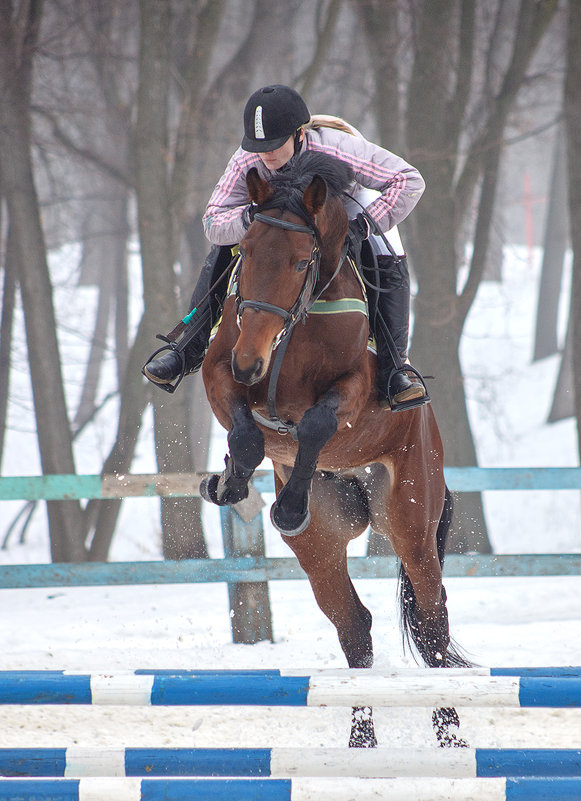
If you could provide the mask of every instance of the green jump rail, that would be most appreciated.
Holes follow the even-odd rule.
[[[53,587],[83,587],[205,583],[225,582],[231,584],[248,584],[278,580],[294,580],[307,579],[294,557],[271,558],[265,557],[231,557],[220,559],[98,563],[7,565],[0,566],[0,589],[12,589]],[[451,554],[446,557],[444,573],[445,577],[470,577],[581,576],[581,554],[513,554],[507,555]],[[349,572],[353,579],[394,579],[398,576],[399,563],[396,557],[348,557]]]
[[[53,500],[116,499],[128,497],[190,497],[199,495],[199,484],[205,473],[187,474],[164,473],[166,474],[84,475],[0,476],[0,500]],[[447,467],[444,471],[447,484],[452,491],[461,492],[516,490],[581,490],[581,467],[500,468],[462,467]],[[274,493],[273,475],[271,471],[258,471],[252,480],[259,493]]]
[[[276,580],[293,580],[307,578],[295,559],[254,556],[228,556],[222,559],[64,564],[0,565],[0,588],[76,587],[226,582],[230,584],[246,584]],[[199,495],[199,484],[205,474],[128,474],[124,475],[59,475],[0,477],[0,500],[49,500],[116,499],[131,497],[189,497]],[[581,467],[565,468],[500,468],[450,467],[445,470],[446,481],[451,490],[459,492],[494,490],[581,490]],[[581,574],[581,553],[564,554],[509,554],[497,555],[467,554],[446,556],[445,577],[557,576]],[[399,563],[395,556],[349,557],[349,570],[353,579],[391,579],[397,577]],[[274,493],[273,474],[269,471],[258,471],[252,479],[259,493]]]

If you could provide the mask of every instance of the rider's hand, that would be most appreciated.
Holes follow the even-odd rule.
[[[349,225],[348,236],[352,244],[352,246],[358,249],[361,247],[361,243],[369,237],[370,231],[369,225],[363,214],[359,213],[356,218],[349,221]]]

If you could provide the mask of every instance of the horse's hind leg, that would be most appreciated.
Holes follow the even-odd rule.
[[[414,644],[426,665],[433,667],[469,667],[470,663],[465,658],[450,638],[445,588],[439,583],[439,603],[435,604],[433,614],[427,614],[420,609],[417,599],[416,588],[403,565],[400,571],[400,581],[399,588],[401,617],[404,634],[407,640]],[[461,723],[455,708],[440,708],[433,711],[432,722],[436,737],[441,747],[467,747],[467,742],[455,734]],[[446,540],[452,516],[452,501],[450,493],[446,487],[444,503],[436,534],[436,547],[440,571],[444,561]],[[412,568],[408,566],[408,570],[412,573]]]
[[[231,412],[232,420],[232,426],[228,434],[228,443],[230,455],[226,457],[226,468],[221,474],[215,474],[203,480],[200,486],[200,493],[204,499],[218,505],[236,504],[248,496],[248,483],[254,471],[264,458],[264,437],[253,418],[245,400],[241,400]]]
[[[334,625],[349,666],[356,668],[367,668],[373,665],[373,650],[370,632],[372,620],[371,614],[360,600],[349,576],[347,565],[347,544],[367,527],[367,510],[364,496],[355,483],[334,478],[328,474],[317,472],[313,478],[311,507],[312,515],[308,528],[298,536],[283,535],[283,539],[293,551],[309,580],[319,607]],[[277,491],[283,486],[278,474],[286,469],[276,465],[275,482]]]
[[[407,640],[415,646],[426,665],[432,667],[465,667],[470,665],[451,640],[450,636],[445,589],[442,584],[442,569],[445,553],[445,546],[452,515],[452,500],[449,492],[446,488],[443,507],[437,527],[435,539],[435,550],[425,544],[424,551],[420,556],[414,552],[400,554],[402,561],[399,591],[403,631]],[[429,607],[422,599],[427,595],[430,601]],[[432,570],[427,569],[431,562]]]
[[[312,517],[308,528],[297,536],[283,536],[284,541],[290,546],[308,577],[319,607],[336,628],[341,647],[351,668],[370,668],[373,663],[373,650],[371,632],[372,616],[360,599],[349,576],[347,566],[347,545],[349,540],[360,534],[367,526],[367,506],[365,497],[355,481],[344,480],[316,472],[313,479],[311,506]],[[354,708],[349,747],[375,747],[376,742],[371,708]],[[276,476],[277,492],[282,487],[282,481]]]

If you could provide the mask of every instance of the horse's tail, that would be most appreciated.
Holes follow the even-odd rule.
[[[440,649],[434,648],[434,643],[429,643],[430,636],[423,635],[420,626],[418,619],[415,593],[411,582],[403,566],[400,564],[398,587],[400,618],[400,627],[402,632],[404,647],[408,647],[415,657],[416,651],[427,666],[436,667],[467,667],[471,665],[459,648],[449,637],[445,590],[442,586],[442,619],[437,631],[430,631],[430,635],[441,635],[448,646]],[[438,558],[442,567],[444,562],[447,539],[452,518],[453,502],[450,490],[446,486],[444,503],[436,534]]]

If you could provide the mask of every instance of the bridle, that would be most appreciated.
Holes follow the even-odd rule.
[[[326,290],[339,273],[348,250],[348,242],[344,245],[335,271],[322,289],[315,294],[315,288],[319,280],[321,256],[321,236],[316,224],[316,220],[312,220],[305,210],[292,209],[305,220],[305,224],[300,224],[267,215],[257,211],[251,213],[251,219],[276,227],[299,233],[309,233],[313,238],[313,244],[305,278],[301,291],[291,309],[287,310],[274,304],[258,300],[245,300],[241,298],[239,275],[234,276],[237,321],[240,328],[242,311],[246,308],[269,312],[281,316],[284,321],[283,328],[274,340],[273,347],[275,353],[270,376],[267,395],[267,402],[270,419],[266,418],[257,411],[252,409],[253,418],[262,425],[276,431],[280,434],[289,434],[297,441],[297,424],[280,420],[276,408],[276,389],[283,360],[293,329],[299,320],[305,320],[310,309]],[[238,261],[236,272],[240,272],[242,259]]]
[[[313,238],[313,244],[302,288],[295,302],[290,310],[265,301],[255,300],[243,300],[240,293],[238,276],[236,276],[236,311],[238,327],[241,328],[241,314],[245,308],[251,308],[258,311],[264,311],[282,316],[284,323],[283,328],[274,341],[273,350],[277,349],[281,342],[289,336],[297,322],[305,317],[314,300],[314,290],[319,278],[321,254],[320,245],[320,235],[315,221],[302,225],[256,212],[251,219],[276,227],[294,232],[310,234]],[[237,268],[239,272],[241,262]]]

